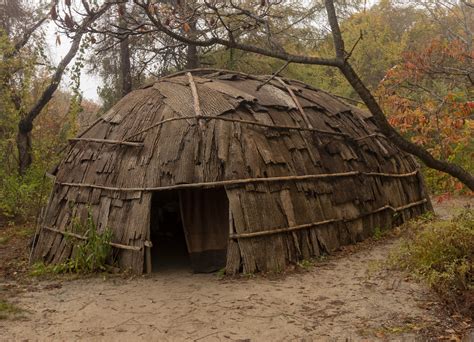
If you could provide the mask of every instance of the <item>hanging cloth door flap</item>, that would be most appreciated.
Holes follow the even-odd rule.
[[[211,272],[216,271],[224,267],[226,262],[226,255],[229,225],[228,214],[228,201],[225,189],[189,189],[180,191],[180,202],[183,225],[184,230],[192,267],[195,272]]]

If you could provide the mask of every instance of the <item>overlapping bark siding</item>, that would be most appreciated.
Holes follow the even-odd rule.
[[[223,71],[196,70],[191,75],[177,74],[130,93],[72,143],[56,172],[56,182],[42,225],[63,232],[71,231],[71,218],[85,219],[90,209],[100,229],[108,227],[114,231],[114,242],[128,246],[143,246],[147,240],[151,192],[160,187],[255,178],[284,177],[355,172],[359,174],[310,180],[277,181],[226,187],[236,234],[281,228],[331,219],[340,221],[288,233],[229,240],[227,270],[235,272],[243,268],[247,272],[282,269],[286,263],[336,249],[340,245],[360,240],[371,234],[373,229],[399,223],[428,209],[430,202],[415,204],[426,197],[419,175],[396,177],[390,175],[408,174],[419,168],[413,158],[400,150],[378,131],[371,115],[328,94],[296,81],[275,79],[257,90],[257,86],[268,78]],[[74,253],[74,248],[61,233],[42,228],[34,256],[47,262],[63,261]],[[121,266],[143,272],[143,248],[138,251],[129,249],[115,249]],[[411,207],[396,212],[392,210],[414,203]],[[370,213],[388,205],[392,208]],[[193,94],[191,82],[196,86],[197,94]],[[386,175],[370,175],[362,173],[382,173]]]
[[[227,192],[234,222],[234,234],[259,232],[333,220],[336,221],[318,226],[256,237],[235,238],[231,243],[228,255],[227,272],[232,274],[242,271],[246,273],[281,270],[287,263],[331,253],[341,246],[361,241],[374,234],[376,228],[385,229],[419,215],[425,211],[424,205],[410,207],[397,213],[390,210],[376,211],[382,207],[381,203],[388,204],[395,208],[401,207],[407,203],[413,203],[420,200],[420,194],[412,191],[407,193],[403,188],[402,181],[360,177],[360,191],[344,192],[348,182],[344,180],[289,182],[265,185],[228,188]]]

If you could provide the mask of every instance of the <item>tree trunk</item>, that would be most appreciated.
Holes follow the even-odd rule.
[[[434,158],[426,149],[421,146],[415,144],[401,136],[396,129],[391,126],[380,106],[370,91],[365,85],[350,64],[348,60],[349,56],[345,51],[344,46],[344,41],[340,29],[334,5],[334,0],[325,0],[325,6],[327,11],[328,19],[331,28],[338,67],[352,87],[363,101],[374,118],[379,129],[400,149],[417,157],[428,167],[447,173],[458,179],[474,191],[474,176],[458,165]]]
[[[32,163],[32,156],[31,135],[34,121],[51,99],[58,87],[66,68],[78,52],[82,38],[86,29],[103,14],[113,4],[106,3],[98,10],[94,12],[92,16],[86,19],[78,29],[72,41],[70,48],[58,65],[49,82],[37,101],[30,110],[22,116],[18,126],[17,145],[19,161],[18,168],[20,175],[24,175],[26,171]],[[36,23],[28,32],[33,32],[40,24]],[[26,44],[27,41],[26,37],[21,44]]]
[[[188,44],[187,47],[187,52],[186,69],[195,69],[200,67],[200,65],[197,46],[193,44]],[[196,21],[197,20],[193,19],[189,22],[190,31],[189,29],[188,36],[193,40],[197,39],[196,38]]]
[[[131,70],[130,53],[129,40],[128,35],[124,35],[126,36],[120,41],[120,65],[121,89],[121,95],[124,96],[131,92],[132,88],[132,79]],[[126,8],[125,4],[120,4],[121,9],[119,12],[120,17],[119,22],[120,27],[125,31],[127,27],[126,21],[124,19]]]
[[[22,119],[19,124],[19,129],[16,142],[18,151],[18,168],[19,174],[23,176],[28,168],[29,168],[32,162],[31,132],[33,127],[32,123]]]
[[[188,45],[187,50],[187,58],[186,69],[194,69],[199,68],[200,62],[199,64],[199,59],[196,45]]]
[[[474,191],[474,176],[459,166],[445,161],[434,158],[426,149],[407,140],[402,136],[391,126],[382,110],[370,91],[361,80],[350,64],[345,60],[339,68],[347,80],[358,94],[365,104],[373,116],[380,131],[388,137],[390,141],[402,150],[419,158],[426,166],[449,174],[458,179]]]

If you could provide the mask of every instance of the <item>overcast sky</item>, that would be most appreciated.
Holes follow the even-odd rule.
[[[61,45],[56,44],[56,36],[57,28],[53,22],[50,22],[47,27],[48,46],[50,51],[50,54],[56,65],[57,65],[62,58],[67,52],[70,46],[71,42],[65,35],[61,35]],[[97,89],[101,84],[102,82],[100,77],[92,71],[87,72],[87,68],[83,68],[81,75],[81,83],[80,88],[83,94],[84,98],[92,100],[96,102],[101,102],[97,93]],[[70,74],[68,71],[60,84],[62,88],[66,89],[71,87],[71,81]],[[378,0],[367,0],[367,6],[369,7],[378,2]],[[70,64],[68,70],[74,65],[74,59]],[[43,0],[32,0],[33,2],[40,2]]]
[[[49,23],[47,27],[47,35],[49,52],[56,66],[67,52],[72,42],[64,35],[60,36],[61,43],[59,46],[56,42],[56,35],[57,29],[54,23]],[[85,98],[92,100],[96,102],[100,102],[97,92],[97,87],[101,85],[101,79],[93,73],[89,74],[86,70],[88,68],[83,68],[81,75],[81,83],[80,88]],[[63,79],[61,83],[62,88],[66,89],[71,87],[71,80],[69,70]],[[68,70],[74,65],[74,59],[70,64]]]

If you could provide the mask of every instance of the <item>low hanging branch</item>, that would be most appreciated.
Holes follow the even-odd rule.
[[[370,91],[365,85],[352,67],[345,55],[344,44],[340,30],[336,14],[333,0],[325,0],[326,10],[327,10],[329,23],[331,27],[336,54],[340,64],[338,67],[347,80],[358,94],[373,116],[379,129],[398,147],[404,151],[416,156],[429,167],[449,174],[458,179],[472,190],[474,190],[474,176],[458,165],[437,159],[422,147],[407,140],[398,133],[390,124],[380,106]]]
[[[230,40],[221,38],[215,36],[208,39],[193,39],[176,32],[163,24],[154,12],[150,11],[148,1],[134,0],[135,4],[143,9],[152,26],[176,40],[188,44],[205,47],[220,45],[233,49],[237,49],[279,59],[289,63],[320,65],[338,68],[357,93],[371,113],[380,131],[390,139],[397,147],[406,152],[416,156],[429,167],[449,174],[458,179],[474,191],[474,176],[458,165],[442,160],[437,159],[421,146],[413,143],[402,136],[391,126],[381,108],[370,91],[364,84],[349,62],[350,54],[346,53],[342,36],[337,18],[333,0],[325,0],[325,5],[334,43],[335,53],[335,58],[324,58],[291,54],[281,49],[269,49],[262,47],[238,42],[234,39]]]
[[[162,32],[171,38],[184,44],[203,47],[210,47],[219,45],[232,49],[236,49],[282,60],[286,63],[293,63],[325,66],[338,68],[357,93],[365,105],[371,113],[376,124],[382,133],[395,145],[402,150],[416,156],[429,167],[449,174],[458,179],[474,191],[474,176],[458,165],[442,160],[437,159],[423,147],[413,143],[402,136],[390,125],[383,111],[368,88],[364,84],[349,62],[349,58],[352,52],[346,52],[334,5],[334,0],[325,0],[324,3],[334,42],[335,56],[331,58],[308,56],[289,53],[279,46],[265,47],[239,42],[233,33],[230,38],[220,38],[217,31],[211,32],[202,31],[201,37],[191,36],[184,33],[179,29],[169,24],[169,20],[165,20],[149,0],[133,0],[137,10],[140,9],[144,15],[138,20],[133,21],[136,28],[129,28],[127,33],[135,35],[146,34],[153,32]],[[100,29],[95,28],[88,31],[92,32],[113,35],[118,35],[113,29],[104,28]],[[203,8],[212,9],[219,18],[218,8],[204,1]],[[154,29],[141,30],[145,25]],[[116,0],[115,3],[121,3],[126,0]],[[351,50],[357,48],[355,43]],[[241,15],[248,15],[248,13],[241,13]],[[194,18],[186,18],[190,21]],[[193,16],[199,14],[195,12]],[[225,13],[228,18],[230,15]]]

